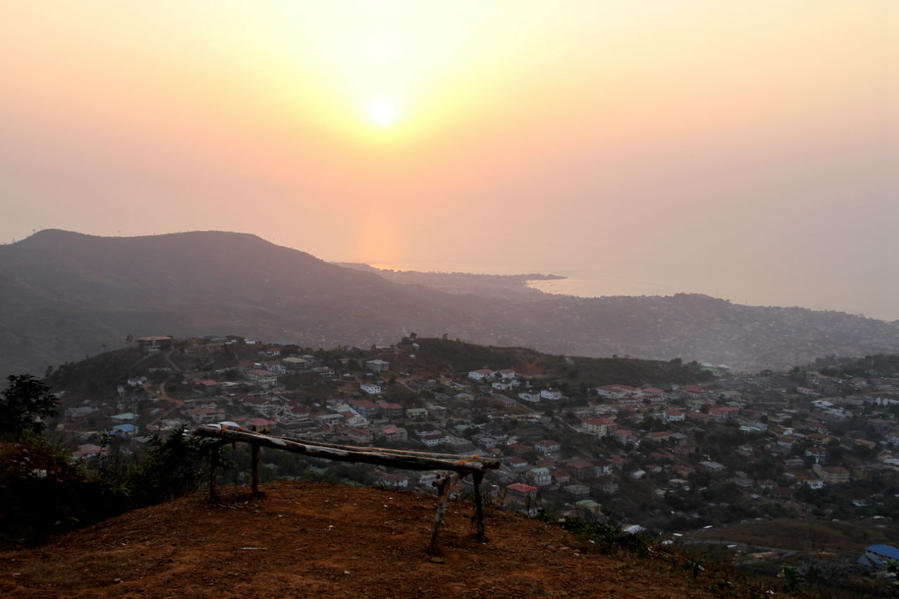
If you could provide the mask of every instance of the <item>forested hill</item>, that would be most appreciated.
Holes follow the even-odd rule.
[[[842,313],[789,308],[743,306],[701,295],[681,294],[669,297],[613,297],[589,299],[544,294],[527,302],[477,293],[451,293],[425,286],[429,277],[417,277],[417,284],[397,283],[377,274],[329,264],[306,253],[272,244],[252,235],[222,232],[198,232],[127,238],[99,237],[48,229],[15,244],[0,246],[0,372],[42,372],[48,366],[124,345],[127,336],[166,334],[181,336],[232,333],[314,347],[390,343],[409,332],[494,345],[523,346],[557,354],[697,360],[747,369],[805,364],[823,355],[857,356],[899,352],[899,330],[895,324]]]

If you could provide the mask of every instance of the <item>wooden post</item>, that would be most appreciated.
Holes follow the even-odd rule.
[[[209,490],[209,501],[214,502],[218,500],[218,496],[216,488],[217,468],[219,460],[219,450],[220,446],[217,444],[210,445],[210,467]]]
[[[252,478],[251,482],[252,488],[252,494],[257,497],[261,495],[259,491],[259,477],[258,472],[260,453],[260,446],[256,443],[251,444],[252,450]]]
[[[483,472],[474,472],[473,477],[474,493],[476,512],[476,520],[477,532],[476,537],[479,542],[484,542],[485,539],[484,534],[483,507],[483,499],[481,489],[481,484],[484,476]]]
[[[451,478],[448,474],[437,483],[439,499],[430,542],[427,552],[429,556],[438,556],[440,552],[438,545],[438,539],[443,517],[445,511],[448,492],[451,485]]]

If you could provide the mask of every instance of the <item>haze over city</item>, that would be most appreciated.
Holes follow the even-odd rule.
[[[897,161],[897,5],[891,0],[771,0],[748,2],[649,0],[640,2],[315,2],[53,2],[0,4],[0,75],[5,83],[0,99],[0,242],[9,243],[46,228],[126,236],[209,229],[247,232],[334,261],[358,261],[396,268],[506,273],[543,271],[573,277],[571,282],[550,282],[549,290],[602,295],[698,292],[749,304],[799,305],[899,320]]]

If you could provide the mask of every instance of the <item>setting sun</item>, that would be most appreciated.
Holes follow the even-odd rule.
[[[390,98],[383,96],[379,96],[372,101],[369,107],[368,115],[371,121],[378,126],[382,127],[386,127],[395,123],[398,117],[398,111],[395,103]]]

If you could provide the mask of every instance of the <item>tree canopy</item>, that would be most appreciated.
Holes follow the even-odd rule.
[[[50,392],[50,388],[40,380],[29,374],[8,375],[6,388],[0,395],[0,436],[7,437],[17,437],[27,433],[41,434],[46,426],[43,420],[57,413],[56,397]]]

